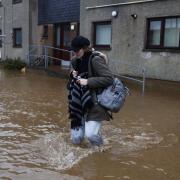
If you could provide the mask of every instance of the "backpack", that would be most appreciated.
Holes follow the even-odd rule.
[[[101,93],[97,95],[97,99],[98,103],[109,111],[114,112],[112,113],[117,113],[123,106],[127,95],[129,95],[129,89],[123,85],[123,84],[119,79],[114,77],[112,85],[111,85],[104,89]],[[94,56],[98,56],[98,53],[97,50],[94,54]],[[102,57],[102,52],[99,56]],[[105,58],[106,62],[107,64],[107,60]],[[92,58],[91,59],[92,61]]]

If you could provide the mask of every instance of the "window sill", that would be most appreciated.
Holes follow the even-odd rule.
[[[13,48],[22,48],[22,46],[13,46]]]
[[[48,36],[42,36],[41,39],[43,39],[47,40],[48,38]]]
[[[180,49],[155,49],[147,48],[142,50],[145,52],[151,52],[149,51],[154,52],[165,52],[176,53],[180,53]]]
[[[18,3],[13,3],[13,5],[19,4],[23,2],[16,2]]]
[[[17,4],[22,3],[22,0],[16,0],[15,2],[15,0],[11,3],[13,4]]]
[[[109,46],[95,46],[93,47],[97,50],[111,50],[111,47]]]
[[[23,2],[14,2],[13,5],[19,4]]]

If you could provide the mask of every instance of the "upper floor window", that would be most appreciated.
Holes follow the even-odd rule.
[[[14,4],[23,2],[21,1],[23,0],[12,0],[13,5]]]
[[[13,47],[22,47],[22,29],[20,28],[14,28],[13,31]]]
[[[109,21],[105,21],[107,22],[94,22],[94,47],[105,48],[109,49],[111,46],[111,30],[112,32],[111,22]]]
[[[0,7],[2,7],[2,0],[0,0]]]
[[[163,18],[156,18],[148,19],[147,21],[148,25],[147,34],[147,39],[146,48],[151,49],[180,49],[180,17],[165,17]]]

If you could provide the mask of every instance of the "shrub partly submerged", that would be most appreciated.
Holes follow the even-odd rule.
[[[6,69],[13,70],[20,70],[25,67],[26,67],[26,63],[21,60],[22,59],[18,58],[13,59],[9,58],[7,59],[2,62],[2,66]]]

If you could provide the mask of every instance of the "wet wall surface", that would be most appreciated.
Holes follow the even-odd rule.
[[[156,180],[176,180],[180,179],[180,145],[179,141],[180,137],[180,83],[152,80],[147,80],[146,92],[142,97],[140,93],[141,90],[139,86],[133,83],[126,83],[131,91],[132,95],[128,97],[123,109],[118,113],[114,115],[114,120],[103,124],[102,131],[104,142],[103,147],[93,147],[86,141],[80,146],[73,146],[70,140],[69,127],[69,123],[67,111],[67,93],[66,86],[67,80],[48,76],[44,72],[29,70],[24,74],[17,72],[6,71],[0,70],[0,179],[11,179],[15,180],[24,179],[41,179],[45,180],[54,179],[85,179],[100,180],[109,179]]]

